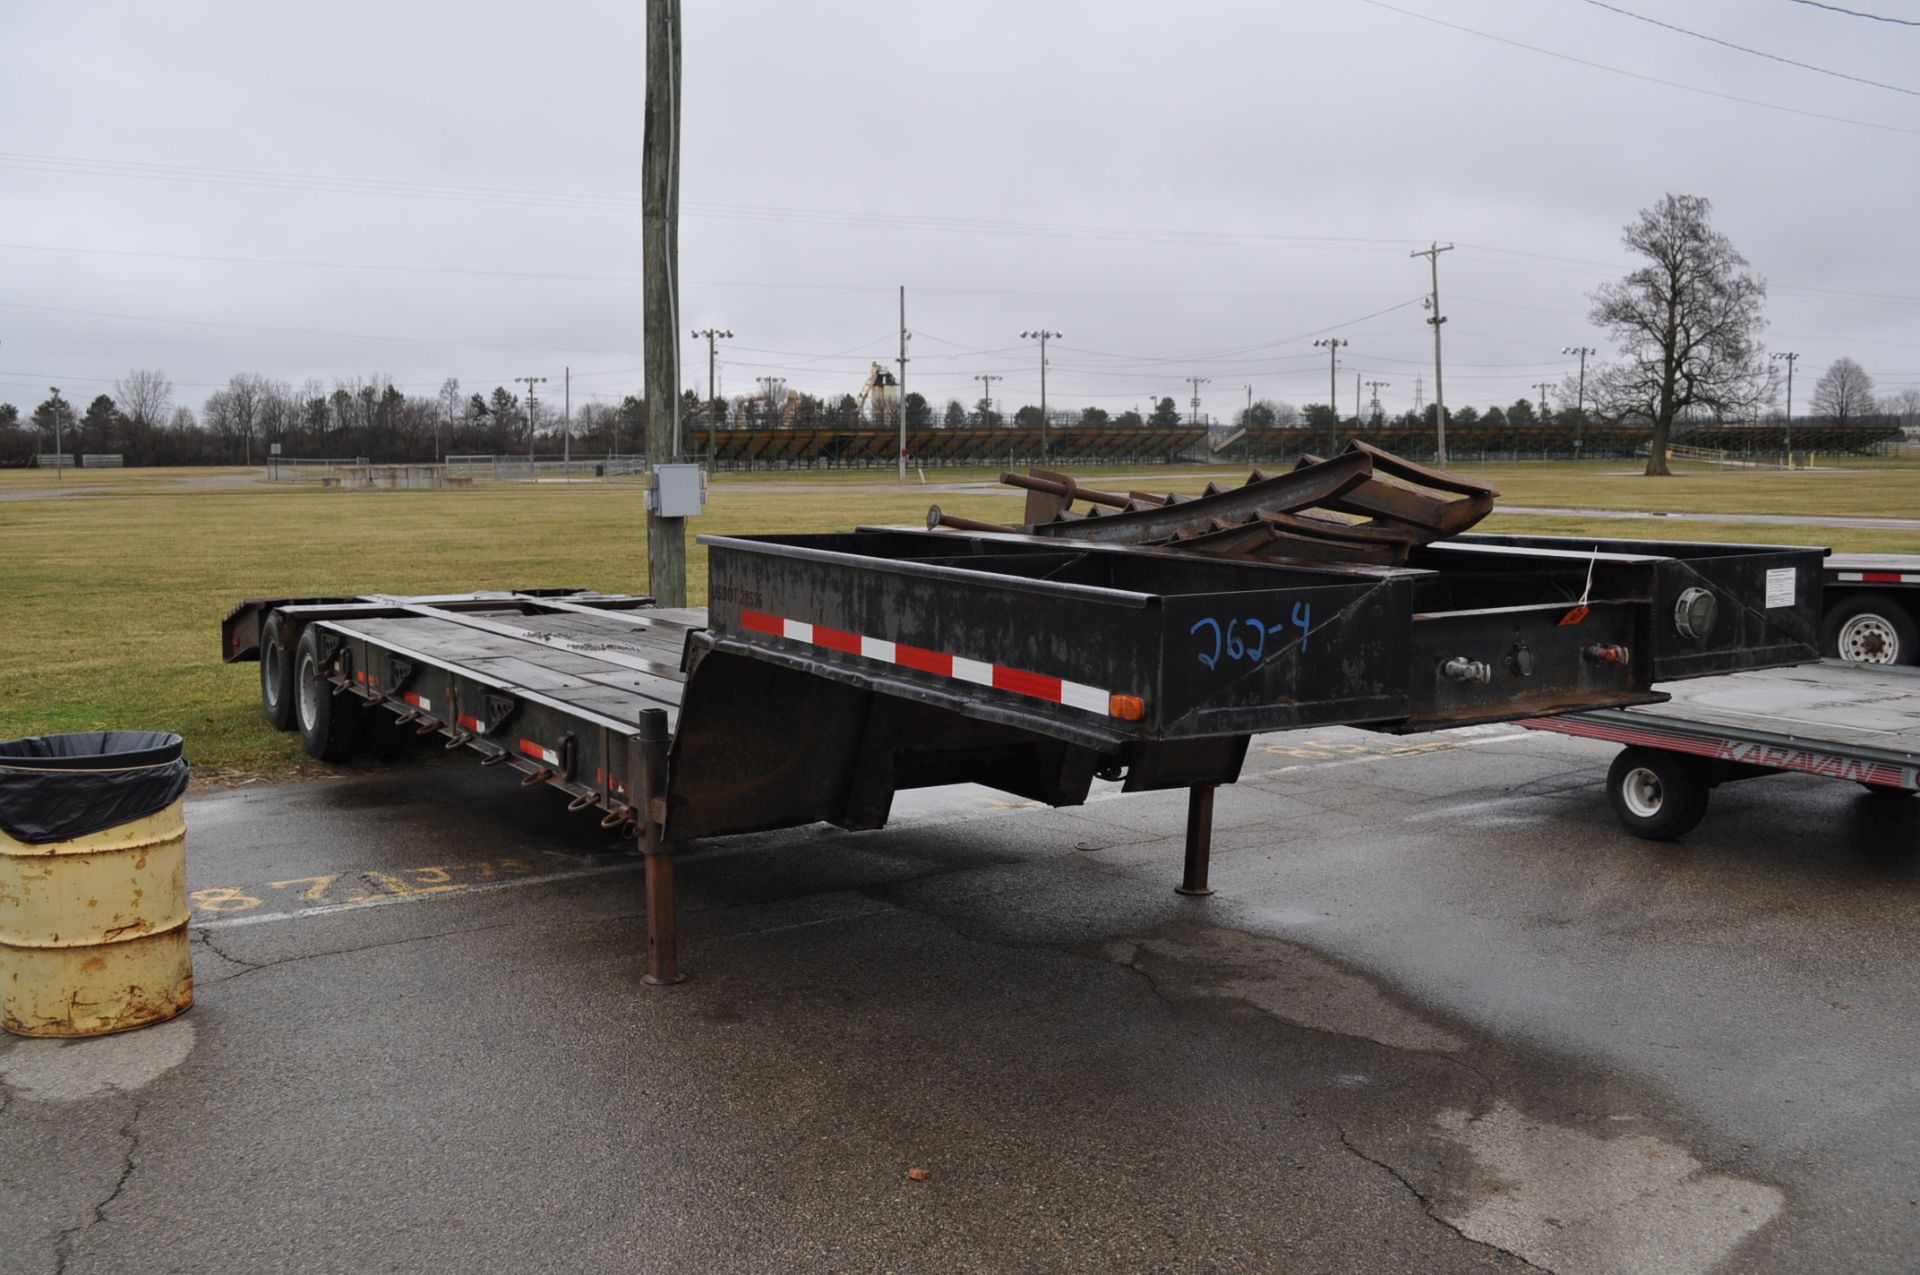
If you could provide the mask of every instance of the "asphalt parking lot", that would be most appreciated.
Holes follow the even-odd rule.
[[[391,767],[313,783],[209,792],[188,802],[198,1003],[175,1022],[104,1040],[0,1044],[0,1272],[521,1271],[1912,1271],[1920,1241],[1920,811],[1833,781],[1784,776],[1721,789],[1706,823],[1682,845],[1643,844],[1617,831],[1604,800],[1605,745],[1494,727],[1404,740],[1339,730],[1258,739],[1241,783],[1218,796],[1212,899],[1177,897],[1183,795],[1108,796],[1059,812],[958,789],[902,798],[892,828],[856,836],[824,828],[712,842],[681,857],[684,985],[646,988],[638,859],[553,794],[466,766]]]

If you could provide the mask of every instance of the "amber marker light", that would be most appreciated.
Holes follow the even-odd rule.
[[[1129,695],[1113,694],[1110,698],[1109,711],[1111,716],[1126,721],[1138,721],[1143,720],[1145,713],[1144,701],[1141,697]]]

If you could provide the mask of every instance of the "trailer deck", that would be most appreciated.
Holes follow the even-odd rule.
[[[1625,745],[1609,777],[1610,797],[1624,825],[1637,835],[1661,840],[1685,834],[1705,815],[1708,791],[1723,783],[1788,771],[1851,781],[1890,795],[1920,791],[1920,669],[1825,660],[1803,666],[1745,672],[1672,685],[1667,701],[1519,721],[1527,728]]]

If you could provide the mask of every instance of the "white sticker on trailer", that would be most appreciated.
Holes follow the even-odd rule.
[[[1765,608],[1790,607],[1794,605],[1796,589],[1795,582],[1796,574],[1793,568],[1770,569],[1766,572],[1765,591]]]

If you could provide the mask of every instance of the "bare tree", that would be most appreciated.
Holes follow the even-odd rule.
[[[1592,295],[1591,322],[1607,331],[1622,349],[1623,362],[1604,367],[1588,377],[1591,398],[1602,417],[1652,420],[1653,434],[1646,474],[1668,475],[1666,455],[1675,416],[1690,408],[1705,408],[1717,413],[1749,411],[1773,399],[1774,375],[1757,340],[1764,325],[1765,281],[1747,271],[1747,260],[1710,224],[1711,202],[1704,197],[1669,193],[1624,229],[1623,244],[1648,262],[1619,281],[1604,285]]]
[[[1856,361],[1843,356],[1832,363],[1816,385],[1812,400],[1813,409],[1818,414],[1830,417],[1840,424],[1844,424],[1851,418],[1871,413],[1876,409],[1872,378]]]
[[[166,418],[171,402],[171,383],[162,370],[133,369],[124,379],[115,382],[114,391],[122,412],[129,423],[137,464],[151,464],[153,459],[153,433]]]
[[[441,459],[442,451],[440,430],[442,422],[450,432],[464,405],[458,378],[448,376],[441,386],[438,397],[438,407],[439,419],[434,426],[435,450],[434,458],[437,463]]]
[[[228,430],[239,435],[243,440],[243,462],[251,466],[251,445],[262,402],[267,390],[266,378],[254,373],[236,373],[230,378],[226,391],[225,411],[228,419]]]
[[[1920,425],[1920,388],[1910,387],[1882,397],[1879,403],[1879,410],[1898,416],[1903,427],[1911,428]]]

